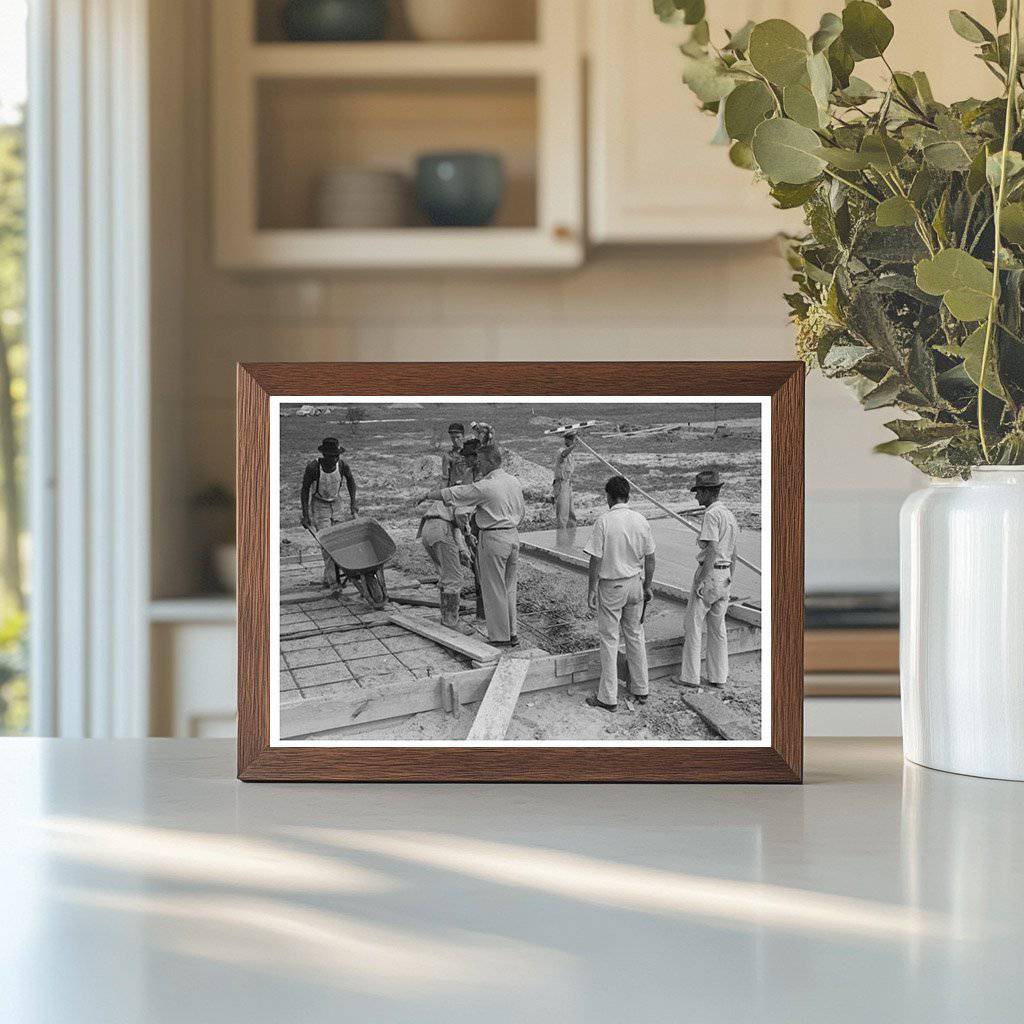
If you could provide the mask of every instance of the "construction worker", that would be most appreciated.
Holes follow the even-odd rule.
[[[701,683],[700,670],[702,633],[706,622],[707,632],[706,650],[707,684],[722,687],[728,678],[728,650],[725,617],[729,602],[731,582],[735,565],[739,527],[736,516],[718,499],[724,482],[716,469],[706,468],[700,470],[691,489],[700,505],[705,509],[701,529],[697,537],[698,563],[687,604],[680,681],[685,685],[697,686]]]
[[[305,467],[301,488],[301,525],[307,529],[313,528],[317,534],[328,526],[346,521],[357,516],[356,486],[350,467],[340,457],[344,450],[336,437],[325,437],[318,447],[321,457],[311,460]],[[324,567],[323,572],[323,584],[326,588],[338,582],[337,565],[325,549],[321,548]],[[343,479],[348,492],[347,513],[341,491]]]
[[[451,486],[472,481],[472,477],[462,453],[464,445],[465,431],[464,424],[457,422],[452,422],[447,429],[451,443],[451,448],[442,454],[441,467],[441,486]]]
[[[567,432],[564,436],[564,445],[557,454],[554,466],[553,490],[556,524],[560,529],[576,525],[577,519],[573,505],[573,488],[572,479],[575,468],[575,455],[578,440],[576,432]]]
[[[642,613],[653,595],[652,587],[655,568],[655,544],[650,525],[642,514],[629,508],[630,484],[623,476],[615,475],[606,482],[605,489],[609,509],[597,518],[584,549],[590,556],[588,579],[588,605],[597,612],[601,660],[601,677],[596,696],[585,698],[586,705],[613,713],[617,709],[618,691],[617,659],[621,632],[625,645],[630,677],[630,690],[638,703],[647,703],[649,693],[648,668]]]
[[[461,594],[463,579],[463,558],[468,562],[469,550],[456,519],[456,508],[440,500],[429,503],[421,520],[418,536],[436,568],[439,576],[438,584],[440,593],[441,621],[442,625],[469,635],[473,630],[467,625],[459,622]]]
[[[517,566],[519,546],[518,527],[525,514],[525,504],[521,485],[515,477],[503,470],[501,453],[492,445],[484,445],[477,450],[474,457],[476,482],[431,490],[421,497],[418,501],[441,501],[458,506],[475,506],[475,517],[479,533],[477,555],[485,616],[489,642],[496,646],[514,646],[518,645],[517,626]]]

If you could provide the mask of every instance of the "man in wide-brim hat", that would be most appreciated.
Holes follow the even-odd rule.
[[[302,526],[312,528],[317,533],[329,526],[349,520],[357,515],[356,486],[350,467],[341,457],[344,450],[337,437],[325,437],[317,448],[321,455],[306,464],[302,481],[301,492]],[[333,586],[338,580],[337,564],[325,549],[321,548],[324,566],[323,581],[324,586]],[[342,494],[342,480],[348,493],[347,503]]]
[[[735,515],[719,499],[724,482],[718,469],[704,468],[697,473],[691,491],[705,511],[701,528],[697,538],[698,561],[685,614],[685,636],[682,657],[680,680],[683,685],[700,685],[701,639],[705,625],[707,630],[706,655],[707,684],[723,687],[728,678],[728,650],[725,620],[729,602],[739,529]]]

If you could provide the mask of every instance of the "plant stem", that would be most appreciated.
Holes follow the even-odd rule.
[[[837,181],[853,189],[863,195],[877,205],[879,199],[862,187],[850,181],[835,174],[826,167],[823,169],[823,173]]]
[[[992,463],[984,422],[984,406],[985,382],[994,326],[997,319],[1001,246],[1001,217],[1006,188],[1007,163],[1016,108],[1016,90],[1018,81],[1020,0],[1010,0],[1009,21],[1010,46],[1009,71],[1006,98],[1006,108],[1002,148],[1000,156],[1000,174],[994,209],[994,236],[993,271],[989,313],[986,323],[978,386],[978,417],[979,435],[985,462]]]

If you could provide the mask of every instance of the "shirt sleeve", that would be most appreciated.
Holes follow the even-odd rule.
[[[592,527],[589,539],[583,549],[587,554],[599,558],[603,557],[604,544],[605,540],[604,520],[603,517],[598,519]]]
[[[722,525],[717,510],[709,509],[704,515],[700,533],[698,539],[707,542],[716,543],[721,539],[722,531]]]
[[[475,505],[485,500],[487,496],[487,491],[481,487],[479,482],[463,484],[442,488],[442,499],[447,503],[457,505]]]
[[[645,522],[643,532],[643,553],[645,557],[655,553],[655,543],[652,530],[648,522]]]

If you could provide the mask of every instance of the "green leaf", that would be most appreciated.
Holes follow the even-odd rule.
[[[963,250],[950,248],[941,251],[934,257],[920,261],[915,268],[916,281],[921,290],[932,295],[941,295],[947,307],[954,317],[965,322],[977,321],[988,315],[992,282],[992,275],[982,261]]]
[[[910,200],[901,196],[893,196],[880,203],[875,209],[875,222],[877,226],[882,228],[914,225],[917,218],[915,209]]]
[[[811,45],[812,53],[819,54],[828,48],[841,34],[843,27],[842,19],[834,13],[826,13],[821,16],[819,28],[811,37]]]
[[[770,19],[755,26],[752,31],[748,51],[748,58],[757,70],[771,83],[783,87],[797,82],[805,73],[810,44],[802,32],[793,25],[781,19]]]
[[[861,399],[862,406],[866,410],[873,410],[895,404],[902,388],[899,376],[893,374],[876,387],[867,392]]]
[[[794,184],[783,182],[773,185],[771,189],[771,195],[778,209],[793,209],[804,205],[815,193],[818,187],[818,181],[814,180],[808,183]]]
[[[1007,4],[1006,0],[993,0],[993,8],[997,27],[1006,16],[1007,10]]]
[[[807,62],[807,74],[810,90],[821,113],[820,124],[826,124],[829,100],[833,85],[833,79],[826,55],[818,54],[809,58]]]
[[[843,90],[849,85],[855,65],[854,56],[841,35],[828,48],[827,52],[829,64],[836,87]]]
[[[653,6],[654,12],[663,23],[677,23],[681,21],[688,25],[696,25],[705,18],[705,0],[653,0]]]
[[[977,194],[984,186],[986,182],[986,163],[988,156],[988,144],[985,145],[975,155],[971,161],[966,180],[966,186],[968,191],[972,196]]]
[[[970,42],[978,44],[994,40],[994,35],[978,21],[962,10],[950,10],[948,14],[950,23],[958,35]]]
[[[729,152],[729,158],[731,163],[736,166],[748,170],[756,170],[758,169],[752,148],[747,142],[737,141],[731,145]]]
[[[757,162],[765,176],[773,183],[801,184],[817,179],[826,163],[818,156],[819,140],[815,132],[785,118],[772,118],[759,124],[754,133],[752,145]]]
[[[707,104],[717,102],[725,98],[736,87],[736,80],[728,74],[723,65],[717,59],[683,56],[683,81],[701,102]]]
[[[809,88],[804,85],[798,83],[786,86],[783,91],[783,107],[786,115],[797,123],[811,129],[821,128],[820,109]]]
[[[851,75],[847,85],[841,92],[842,100],[851,105],[858,105],[876,98],[879,94],[870,84],[857,76]]]
[[[893,38],[894,28],[892,23],[884,13],[876,6],[863,0],[853,0],[843,10],[843,37],[855,56],[864,59],[880,57],[884,52]]]
[[[854,171],[866,169],[871,166],[870,160],[861,153],[835,147],[818,147],[815,154],[826,161],[830,165],[846,171]]]
[[[985,325],[982,324],[972,332],[957,350],[957,354],[963,359],[963,369],[975,386],[980,386],[982,360],[984,349]],[[993,358],[995,345],[991,343],[986,368],[984,390],[1005,402],[1006,394],[998,379]]]
[[[1001,172],[1002,151],[1000,149],[990,154],[986,161],[986,177],[993,191],[998,189]],[[1024,171],[1024,157],[1019,153],[1013,150],[1009,150],[1006,155],[1006,180],[1009,184]]]
[[[924,158],[927,162],[938,169],[950,171],[960,171],[967,170],[971,164],[971,159],[961,144],[957,142],[947,141],[940,141],[924,145],[922,150]]]
[[[915,174],[908,192],[908,197],[919,209],[935,187],[937,176],[933,170],[925,165]]]
[[[1024,202],[1015,202],[1004,205],[1001,216],[1001,235],[1006,241],[1016,244],[1024,244]]]
[[[900,143],[893,137],[876,133],[872,133],[863,138],[860,149],[861,155],[867,159],[871,166],[883,173],[890,174],[903,158],[906,153]]]
[[[739,53],[746,53],[749,47],[750,37],[752,30],[755,26],[755,22],[751,21],[747,21],[742,27],[731,34],[728,43],[725,44],[724,49]]]
[[[749,143],[753,137],[754,129],[775,109],[775,100],[769,88],[763,82],[742,82],[726,98],[724,108],[724,123],[730,137],[740,142]]]
[[[929,104],[934,103],[934,98],[930,84],[926,73],[922,71],[915,71],[912,76],[916,86],[918,95],[925,104]]]
[[[920,447],[919,443],[914,441],[894,439],[875,445],[873,448],[874,453],[900,456],[915,450]]]
[[[958,435],[963,429],[961,425],[954,423],[942,423],[921,418],[917,419],[898,419],[886,423],[885,427],[895,434],[899,440],[921,443],[930,443],[950,438]]]

